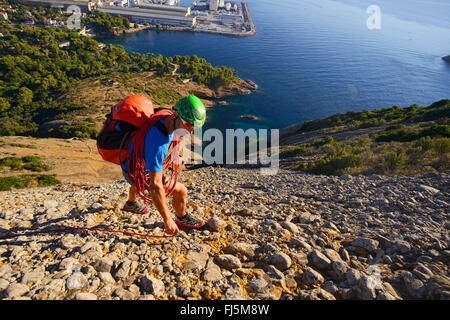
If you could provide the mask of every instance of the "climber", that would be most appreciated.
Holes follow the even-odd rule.
[[[178,227],[197,229],[203,227],[205,222],[189,213],[186,213],[186,204],[187,190],[185,186],[177,181],[172,192],[173,197],[172,202],[172,206],[176,213],[176,219],[172,220],[166,199],[165,190],[163,184],[163,163],[167,156],[169,147],[174,136],[174,130],[180,136],[190,133],[195,129],[204,125],[206,117],[206,111],[204,106],[200,99],[193,95],[189,95],[179,100],[173,108],[173,114],[162,119],[152,126],[146,134],[143,151],[143,157],[150,187],[151,200],[163,218],[166,233],[170,235],[177,235],[179,231]],[[128,199],[123,208],[126,211],[141,214],[147,213],[148,209],[145,204],[139,204],[138,199],[139,193],[135,184],[127,171],[129,159],[128,158],[122,164],[123,175],[125,179],[131,185],[129,192]],[[132,154],[131,147],[134,137],[133,137],[128,144],[127,148],[130,155]]]

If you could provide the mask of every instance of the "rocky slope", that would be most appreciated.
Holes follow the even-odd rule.
[[[95,231],[74,231],[66,233],[46,233],[0,240],[0,294],[2,299],[269,299],[450,299],[450,283],[448,275],[449,249],[449,175],[444,173],[410,176],[318,176],[284,170],[273,176],[261,176],[259,169],[202,168],[182,172],[180,180],[189,187],[188,210],[208,219],[208,226],[202,231],[182,231],[180,236],[172,238],[150,238]],[[149,215],[139,215],[122,212],[121,207],[127,196],[127,185],[122,180],[112,182],[61,185],[54,187],[0,193],[0,237],[8,234],[58,228],[65,226],[106,228],[163,236],[163,223],[153,206]]]

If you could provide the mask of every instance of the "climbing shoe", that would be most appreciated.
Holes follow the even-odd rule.
[[[141,205],[137,202],[131,202],[127,201],[124,206],[123,209],[125,211],[140,214],[144,214],[148,212],[148,208],[144,205]]]
[[[197,229],[202,227],[205,225],[205,221],[195,217],[188,213],[184,216],[182,218],[178,217],[176,218],[175,223],[180,227],[188,228],[193,229]]]

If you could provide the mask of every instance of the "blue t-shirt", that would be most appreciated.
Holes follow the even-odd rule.
[[[173,133],[168,134],[168,137],[155,126],[152,126],[148,132],[145,137],[144,148],[144,152],[143,152],[145,163],[145,169],[152,172],[163,172],[163,163],[167,155],[169,147],[173,137]],[[127,147],[128,154],[131,154],[131,148],[134,137],[133,137]],[[127,170],[128,162],[128,158],[122,165],[122,169],[125,171]],[[164,119],[158,121],[164,125]]]

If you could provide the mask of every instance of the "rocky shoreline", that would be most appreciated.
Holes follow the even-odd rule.
[[[258,89],[258,85],[251,80],[245,79],[240,78],[234,81],[229,84],[219,87],[214,90],[214,98],[220,99],[226,97],[233,96],[237,96],[248,95],[252,93]]]
[[[258,169],[201,168],[182,172],[180,179],[188,188],[188,210],[208,220],[208,226],[202,231],[182,231],[182,236],[166,239],[152,239],[92,231],[44,234],[0,240],[0,297],[7,300],[14,299],[140,300],[151,299],[329,299],[450,299],[449,258],[449,175],[445,173],[408,176],[320,176],[282,170],[275,176],[262,176]],[[153,206],[149,215],[134,215],[120,210],[127,195],[127,186],[124,181],[89,184],[70,184],[0,193],[0,237],[13,233],[36,231],[64,226],[105,228],[157,235],[163,235],[161,219]]]

